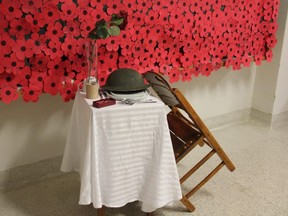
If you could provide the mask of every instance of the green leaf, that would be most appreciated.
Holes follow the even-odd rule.
[[[88,37],[94,40],[98,39],[98,38],[97,34],[96,29],[94,29],[90,31],[88,35]]]
[[[107,27],[107,23],[104,19],[100,19],[102,20],[97,21],[95,25],[96,29],[97,28]]]
[[[123,23],[124,19],[124,18],[114,16],[113,18],[112,16],[111,23],[112,23],[118,26]]]
[[[110,28],[108,28],[108,33],[112,36],[116,36],[120,34],[120,28],[119,27],[114,25],[115,26],[110,26]]]
[[[99,38],[104,39],[108,37],[109,35],[108,30],[107,32],[107,28],[103,27],[102,28],[98,28],[97,31],[97,35]]]

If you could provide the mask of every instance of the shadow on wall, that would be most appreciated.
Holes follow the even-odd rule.
[[[201,118],[205,119],[225,114],[244,109],[251,108],[252,97],[253,93],[255,78],[255,74],[256,70],[252,62],[249,68],[244,68],[240,70],[236,71],[231,71],[231,69],[222,68],[219,70],[214,72],[208,77],[198,76],[200,77],[193,78],[191,82],[184,82],[173,83],[172,86],[173,87],[179,88],[199,114]]]
[[[0,171],[6,170],[18,166],[33,163],[63,154],[66,138],[73,102],[66,103],[62,102],[61,97],[46,95],[42,95],[38,103],[25,103],[20,99],[8,105],[1,103],[0,104]]]

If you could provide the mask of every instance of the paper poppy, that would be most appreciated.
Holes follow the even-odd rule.
[[[41,7],[42,5],[41,1],[35,0],[22,0],[20,1],[22,5],[21,8],[22,11],[27,14],[29,13],[33,14],[37,12]]]
[[[8,85],[2,84],[0,87],[0,97],[1,101],[7,104],[11,103],[13,101],[17,100],[19,96],[18,92],[17,91],[17,86]]]
[[[26,58],[31,58],[33,55],[33,51],[34,41],[30,39],[27,40],[23,39],[17,39],[15,44],[14,47],[12,47],[13,52],[17,55],[16,56],[20,61],[25,59]]]
[[[35,55],[34,56],[30,58],[29,62],[33,71],[44,72],[48,71],[47,64],[49,60],[50,62],[50,60],[49,56],[45,55],[42,52],[41,54]]]
[[[64,1],[62,5],[61,3],[61,12],[59,18],[60,16],[60,19],[68,21],[74,20],[78,15],[77,10],[76,4],[72,1]]]
[[[24,38],[25,38],[25,35],[29,34],[31,30],[30,31],[30,26],[27,20],[26,19],[21,17],[22,18],[16,19],[14,19],[10,21],[10,27],[8,31],[11,36],[15,36],[17,39]]]
[[[24,66],[25,64],[24,60],[18,60],[16,57],[15,53],[12,53],[9,57],[5,57],[5,58],[1,60],[4,62],[4,65],[6,68],[5,72],[7,73],[11,73],[17,75],[18,75],[18,74]]]
[[[32,32],[39,34],[40,30],[44,27],[45,23],[45,21],[43,17],[42,17],[40,13],[38,13],[33,15],[31,14],[27,14],[25,17],[25,18],[29,24],[29,30],[30,28]]]
[[[12,49],[13,46],[14,48],[15,42],[7,32],[5,32],[0,35],[0,51],[4,54],[6,55],[11,53]]]
[[[46,76],[44,80],[44,90],[45,92],[50,94],[52,95],[56,95],[61,88],[62,87],[62,83],[58,81],[60,81],[60,80],[58,76],[54,75],[49,75],[51,76]]]
[[[28,66],[26,66],[21,69],[21,73],[18,74],[19,81],[19,85],[21,85],[21,87],[26,86],[29,84],[29,81],[31,77],[31,68]]]
[[[180,74],[178,70],[177,69],[173,69],[171,70],[170,70],[168,75],[169,77],[169,81],[170,83],[174,83],[178,81],[179,81],[180,77]]]
[[[63,85],[62,89],[60,89],[60,95],[62,96],[62,100],[65,102],[67,102],[74,99],[75,98],[75,94],[78,88],[77,85],[70,83],[65,83],[67,84]]]
[[[58,9],[56,4],[52,4],[52,3],[50,4],[44,4],[41,8],[41,13],[43,17],[47,24],[48,21],[48,23],[53,22],[59,19],[60,11]]]
[[[32,71],[31,74],[31,78],[30,76],[29,82],[30,84],[38,87],[38,88],[43,90],[44,82],[44,80],[47,75],[46,73],[36,72],[37,71]]]
[[[42,93],[42,88],[40,88],[36,85],[32,85],[28,86],[25,86],[22,88],[21,89],[22,96],[24,101],[27,102],[37,102],[39,99],[39,97]]]
[[[11,20],[19,18],[22,16],[21,6],[20,1],[2,0],[1,3],[2,12],[7,20]]]

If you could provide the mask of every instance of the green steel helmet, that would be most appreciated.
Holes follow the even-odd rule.
[[[141,74],[136,71],[132,69],[126,68],[123,68],[113,71],[108,77],[105,85],[101,87],[102,90],[111,91],[124,92],[128,92],[139,91],[147,89],[149,85],[144,83],[144,79]]]

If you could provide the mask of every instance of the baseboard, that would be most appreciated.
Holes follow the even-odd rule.
[[[221,115],[218,116],[205,119],[204,122],[209,129],[214,129],[222,127],[224,127],[237,124],[248,121],[250,120],[251,110],[252,109],[248,108],[246,109],[238,110],[233,112]]]
[[[288,124],[288,111],[273,115],[268,113],[265,113],[261,111],[255,109],[251,109],[251,118],[262,122],[267,124],[268,125],[272,128],[278,128],[282,126],[284,126]]]
[[[60,170],[61,163],[62,159],[62,156],[57,156],[59,157],[55,157],[45,160],[30,164],[17,167],[2,171],[0,171],[0,191],[18,187],[34,181],[52,176],[63,175],[63,174]]]

